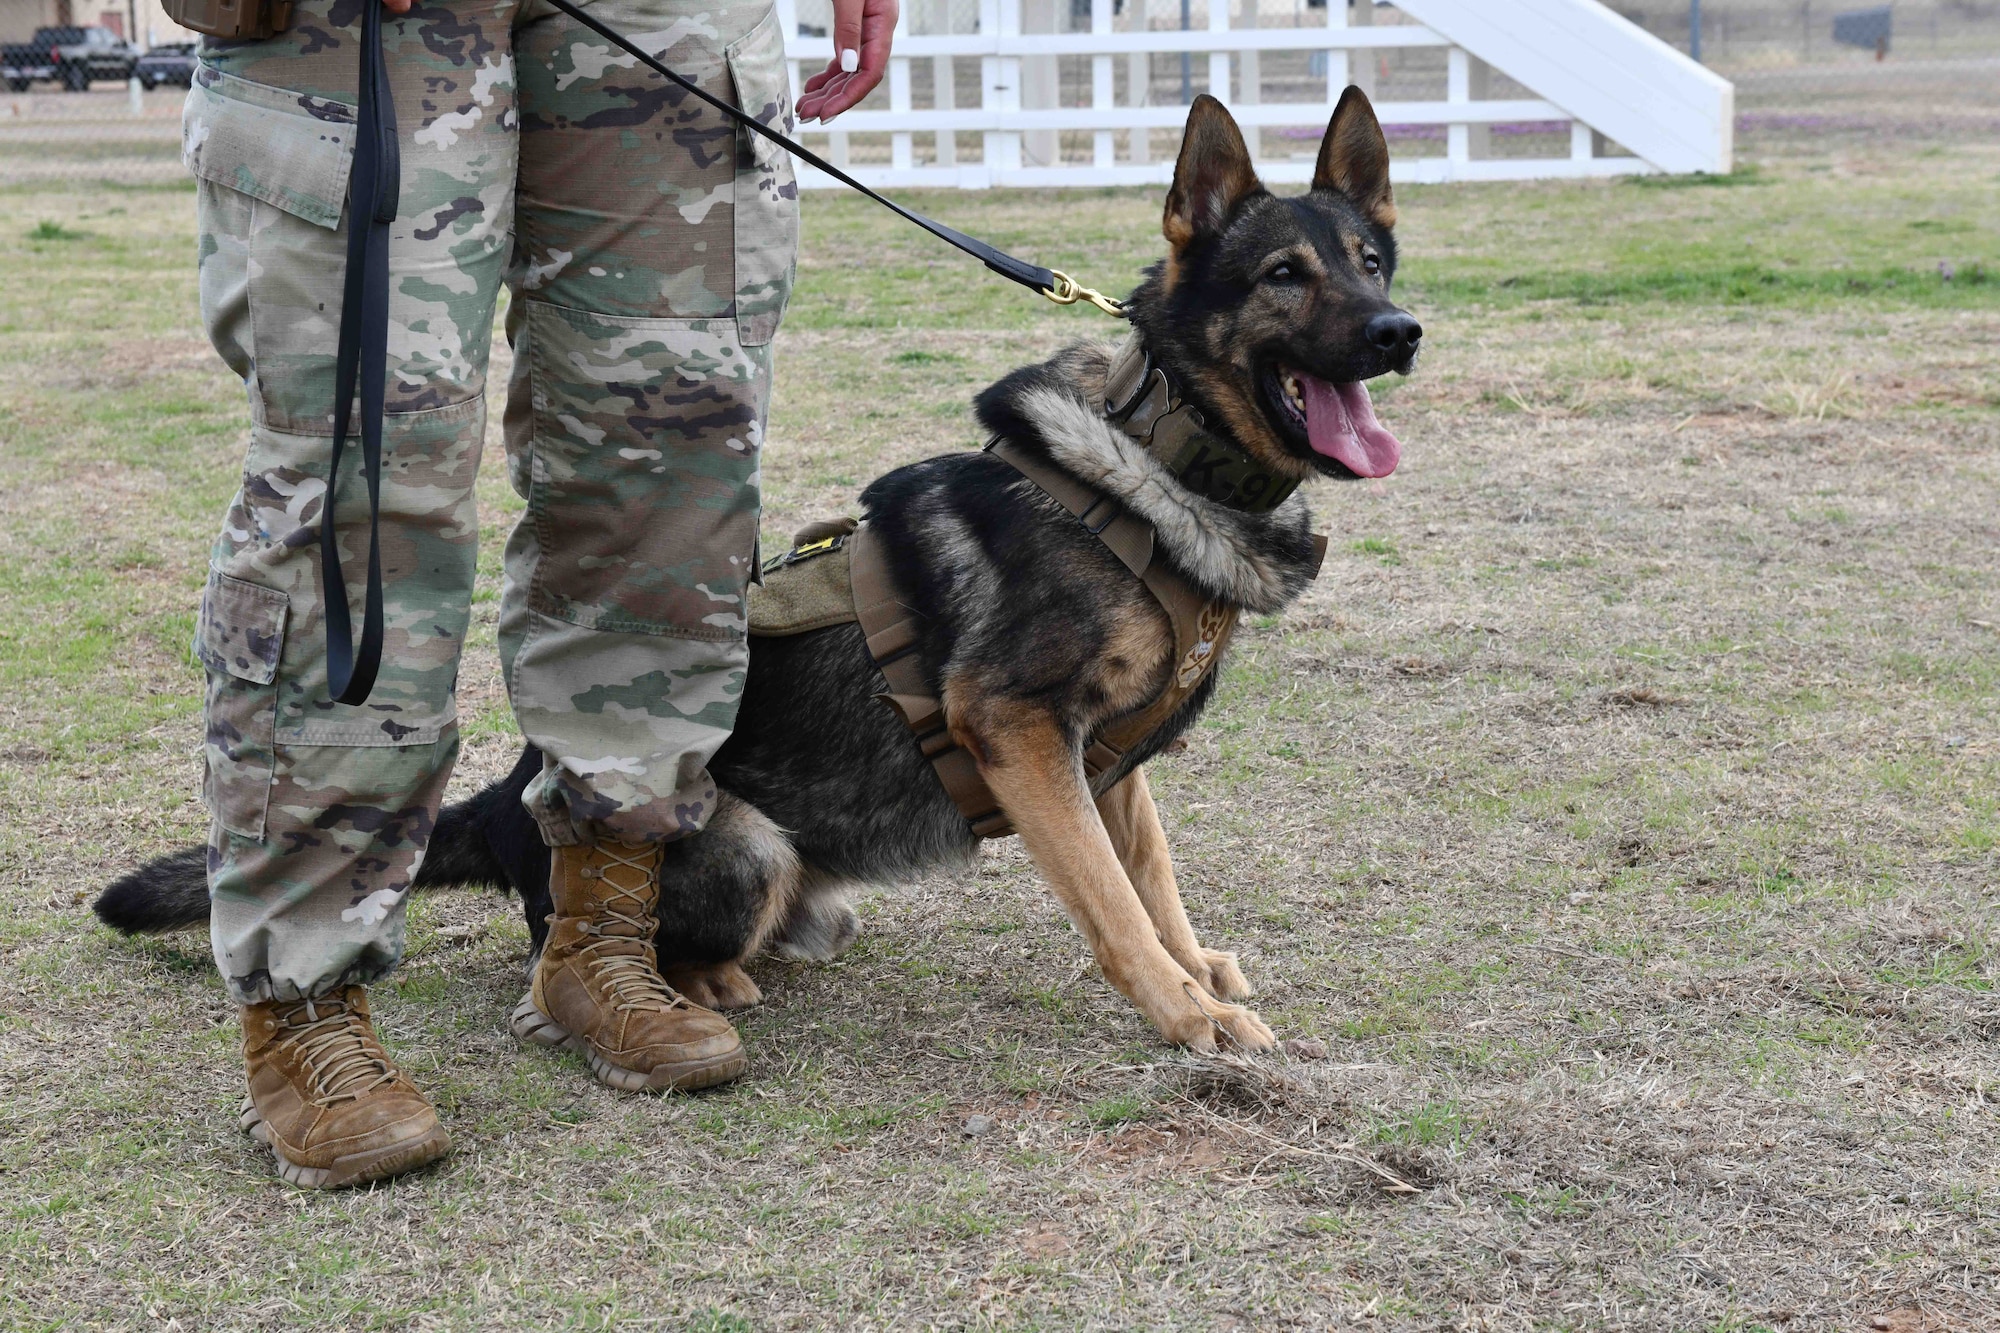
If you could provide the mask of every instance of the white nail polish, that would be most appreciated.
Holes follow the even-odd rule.
[[[854,73],[858,68],[858,51],[850,48],[840,51],[840,69],[846,73]]]

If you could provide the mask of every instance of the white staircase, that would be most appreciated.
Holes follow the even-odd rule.
[[[1186,116],[1177,85],[1163,106],[1151,57],[1189,55],[1191,91],[1215,93],[1244,127],[1278,131],[1249,137],[1266,181],[1298,184],[1311,178],[1313,138],[1350,79],[1372,90],[1379,52],[1441,47],[1443,97],[1376,102],[1378,117],[1390,131],[1394,180],[1404,181],[1501,180],[1645,172],[1727,172],[1732,165],[1733,85],[1593,0],[1398,0],[1393,9],[1333,0],[1317,11],[1288,0],[1191,0],[1184,31],[1179,0],[1086,0],[1039,0],[906,0],[887,83],[890,109],[844,113],[829,134],[807,126],[808,143],[873,186],[959,187],[1157,184],[1171,178],[1172,153],[1154,151],[1149,130],[1179,128]],[[827,37],[788,38],[794,86],[833,56]],[[796,35],[801,19],[824,28],[827,0],[777,0],[782,25]],[[1512,132],[1557,149],[1540,157],[1495,153],[1494,144]],[[1408,156],[1409,136],[1440,133],[1443,151]],[[1488,97],[1495,72],[1530,92],[1530,96]],[[801,169],[801,184],[811,189],[837,184],[819,171]],[[918,105],[913,67],[923,67],[932,92]],[[978,160],[967,161],[957,135],[978,134]],[[967,78],[970,57],[978,59],[977,105]]]
[[[1657,171],[1728,173],[1733,159],[1734,85],[1594,0],[1397,0],[1399,8],[1483,62],[1536,91],[1575,121],[1618,143]]]

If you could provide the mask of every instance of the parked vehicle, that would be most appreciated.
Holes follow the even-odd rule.
[[[57,80],[69,91],[85,91],[94,80],[124,80],[130,77],[139,54],[135,46],[105,27],[53,26],[37,28],[30,42],[0,47],[0,74],[11,91],[24,91],[37,80]]]
[[[196,63],[196,44],[191,42],[181,43],[164,43],[153,47],[137,59],[132,72],[144,88],[149,90],[162,85],[174,84],[184,87],[190,86]]]
[[[0,45],[0,77],[4,79],[10,91],[26,91],[32,82],[55,78],[54,48],[58,43],[82,39],[83,29],[78,27],[44,27],[36,30],[30,42]]]

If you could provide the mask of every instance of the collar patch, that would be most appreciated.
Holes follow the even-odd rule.
[[[1109,423],[1139,443],[1189,491],[1223,507],[1250,513],[1266,513],[1278,507],[1300,486],[1300,480],[1274,474],[1233,442],[1207,429],[1198,408],[1179,398],[1164,371],[1153,364],[1136,328],[1114,356],[1106,375],[1104,413]]]

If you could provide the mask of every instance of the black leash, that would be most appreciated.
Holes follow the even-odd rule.
[[[365,703],[378,674],[385,633],[379,531],[383,414],[387,353],[389,227],[397,215],[401,179],[395,115],[381,42],[381,6],[378,0],[363,0],[355,152],[350,172],[348,257],[336,362],[334,439],[321,527],[322,579],[329,693],[345,705]],[[787,136],[699,87],[569,0],[547,2],[726,116],[1008,278],[1061,305],[1085,301],[1112,315],[1125,318],[1123,303],[1078,283],[1063,272],[1030,263],[890,200]],[[357,390],[360,398],[360,436],[369,501],[369,559],[361,642],[356,650],[334,525],[335,491]]]
[[[1060,271],[1034,265],[890,200],[782,133],[767,126],[748,113],[712,95],[650,55],[625,36],[567,0],[548,0],[549,5],[588,27],[665,78],[748,129],[770,141],[945,242],[980,260],[989,269],[1062,305],[1084,300],[1111,314],[1124,317],[1122,303],[1081,285]]]
[[[364,0],[355,151],[350,173],[348,254],[336,362],[334,438],[321,523],[322,584],[329,693],[345,705],[365,703],[378,674],[384,635],[383,587],[379,543],[379,520],[389,292],[388,248],[400,195],[400,165],[395,113],[381,41],[381,3]],[[368,569],[362,635],[358,653],[353,642],[347,591],[335,533],[335,495],[358,382],[360,405],[360,436],[369,504]]]

